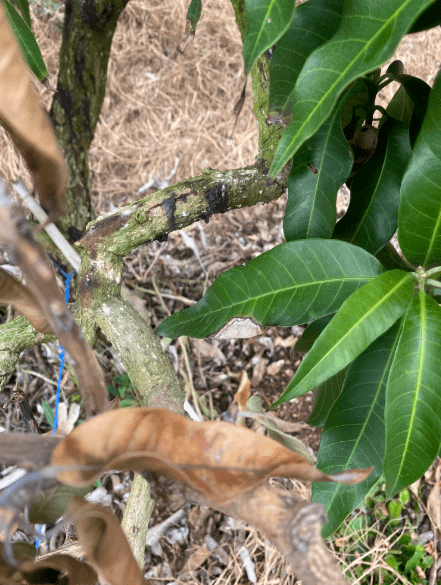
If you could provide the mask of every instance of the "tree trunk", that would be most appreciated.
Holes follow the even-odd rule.
[[[104,99],[107,80],[107,69],[112,40],[118,19],[128,0],[65,0],[65,15],[62,44],[60,52],[60,63],[57,89],[50,112],[54,123],[56,134],[67,160],[69,171],[69,180],[66,196],[69,211],[61,217],[57,223],[63,233],[73,238],[72,227],[84,233],[86,224],[94,218],[88,162],[88,154]]]

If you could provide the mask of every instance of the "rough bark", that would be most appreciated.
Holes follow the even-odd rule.
[[[63,233],[67,234],[69,228],[74,227],[83,232],[88,222],[94,217],[88,163],[88,154],[104,99],[107,80],[107,69],[112,40],[118,19],[128,0],[65,0],[65,15],[57,90],[52,104],[51,113],[57,137],[66,157],[69,170],[69,181],[67,191],[67,205],[69,210],[57,223]]]

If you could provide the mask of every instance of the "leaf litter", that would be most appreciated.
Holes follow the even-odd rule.
[[[181,0],[145,3],[141,0],[131,0],[121,19],[113,45],[108,88],[99,126],[90,154],[93,189],[98,215],[138,198],[137,189],[153,178],[159,181],[169,177],[178,156],[179,161],[173,182],[198,173],[204,167],[227,168],[252,163],[256,147],[257,132],[249,99],[239,121],[232,150],[224,145],[229,121],[224,113],[230,111],[241,88],[240,41],[228,3],[206,2],[195,38],[184,54],[176,59],[175,50],[182,35],[187,5]],[[219,273],[252,258],[282,241],[281,226],[284,201],[280,201],[268,205],[232,212],[187,230],[199,252],[199,258],[179,234],[172,234],[166,244],[155,243],[147,249],[139,250],[127,259],[125,275],[128,285],[148,310],[155,325],[164,318],[164,304],[171,313],[188,305],[181,301],[198,299]],[[301,355],[294,353],[293,346],[301,331],[274,328],[259,337],[244,341],[206,340],[212,351],[189,340],[189,357],[196,394],[220,416],[234,406],[233,395],[238,388],[241,372],[245,370],[254,382],[252,393],[259,393],[267,406],[278,396],[300,363]],[[191,549],[210,549],[204,537],[209,535],[228,552],[229,562],[226,567],[212,554],[189,572],[188,581],[213,580],[217,583],[248,582],[250,577],[245,570],[240,550],[246,548],[252,560],[259,583],[294,583],[295,579],[272,546],[254,529],[219,514],[193,505],[179,521],[191,529],[181,544],[169,531],[162,540],[162,555],[159,559],[151,551],[158,568],[152,578],[176,580]],[[39,0],[35,7],[35,31],[50,71],[55,81],[63,6],[52,12]],[[440,61],[436,30],[406,38],[397,57],[430,79],[429,66]],[[28,176],[9,141],[0,134],[0,172],[4,177]],[[173,493],[168,493],[165,479],[154,488],[155,508],[152,524],[173,514]],[[304,421],[313,407],[311,397],[307,395],[278,409],[278,415],[288,421]],[[54,379],[56,364],[49,349],[26,351],[32,369]],[[35,376],[27,381],[31,402],[35,409],[43,396],[51,400],[54,388]],[[190,385],[180,345],[172,343],[168,349],[183,382]],[[124,507],[124,492],[115,492],[110,472],[101,480],[112,497],[112,506],[121,514]],[[103,340],[100,344],[100,359],[109,382],[115,374],[112,354]],[[320,432],[312,429],[295,434],[316,451]],[[10,408],[2,425],[5,429],[20,428],[21,422],[14,409]],[[131,476],[124,472],[113,474],[128,491]],[[73,383],[66,380],[67,401],[78,391]],[[293,484],[307,496],[307,490],[291,480],[277,480],[284,485]],[[285,364],[277,371],[268,369],[282,359]],[[51,96],[46,93],[41,99],[48,105]],[[36,410],[36,417],[44,423],[43,415]],[[268,359],[266,369],[258,365]],[[427,53],[417,50],[423,44]]]

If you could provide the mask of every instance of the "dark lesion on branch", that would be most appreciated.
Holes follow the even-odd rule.
[[[200,176],[185,180],[148,196],[90,224],[87,231],[77,245],[87,251],[92,260],[102,256],[123,257],[139,247],[155,240],[165,240],[170,232],[184,228],[200,220],[207,222],[213,214],[224,213],[232,209],[247,207],[260,203],[267,203],[280,197],[286,191],[289,168],[283,169],[279,175],[273,179],[267,179],[268,168],[264,168],[259,162],[251,166],[227,171],[207,170]]]

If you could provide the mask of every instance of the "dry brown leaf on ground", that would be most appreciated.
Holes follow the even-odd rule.
[[[35,329],[42,333],[53,334],[52,328],[32,294],[27,288],[10,273],[0,268],[0,303],[10,305],[22,313],[30,322]]]
[[[28,70],[23,61],[19,47],[11,30],[3,7],[0,2],[0,119],[22,155],[34,177],[39,194],[40,202],[47,212],[51,221],[55,220],[64,210],[64,194],[67,183],[67,166],[62,152],[57,142],[49,117],[40,105],[36,94],[30,82]]]
[[[72,465],[91,466],[90,471],[85,468],[63,471],[58,474],[59,481],[68,485],[88,485],[99,477],[107,469],[130,469],[136,471],[147,470],[164,474],[193,488],[215,503],[227,502],[272,476],[291,477],[308,481],[340,481],[346,483],[358,483],[368,476],[372,470],[350,470],[330,476],[317,469],[303,457],[294,453],[279,443],[245,428],[219,421],[195,422],[165,409],[143,408],[126,408],[121,410],[108,412],[93,418],[76,428],[57,445],[51,457],[51,465],[56,466]]]
[[[8,246],[9,252],[14,261],[21,269],[36,302],[45,318],[62,345],[72,358],[81,393],[84,399],[86,412],[88,416],[105,411],[108,403],[108,393],[102,372],[92,348],[87,343],[82,332],[65,302],[63,293],[58,285],[46,254],[42,247],[34,240],[25,220],[15,206],[10,205],[7,209],[0,207],[0,241]]]
[[[88,560],[97,572],[101,580],[111,585],[120,585],[124,583],[132,585],[146,585],[147,583],[143,576],[124,533],[118,521],[112,512],[99,504],[89,504],[78,498],[74,498],[68,510],[66,515],[75,525],[77,534],[82,548]]]

